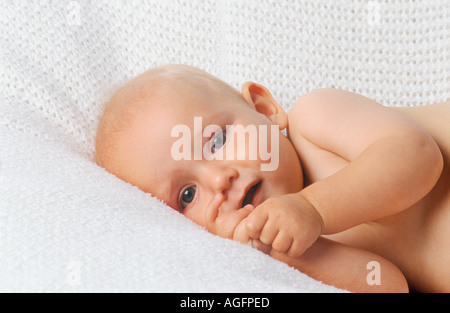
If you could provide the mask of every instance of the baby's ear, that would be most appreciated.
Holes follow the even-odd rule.
[[[280,105],[274,99],[268,89],[261,85],[251,82],[246,82],[242,87],[242,94],[245,101],[258,112],[264,115],[275,124],[279,125],[281,130],[287,127],[288,120],[287,115]]]

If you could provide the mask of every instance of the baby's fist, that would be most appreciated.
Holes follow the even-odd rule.
[[[313,244],[320,235],[322,231],[322,220],[319,213],[315,209],[301,194],[295,193],[269,198],[253,210],[245,220],[246,232],[250,238],[260,240],[263,244],[270,245],[275,250],[287,254],[292,257],[299,257]]]

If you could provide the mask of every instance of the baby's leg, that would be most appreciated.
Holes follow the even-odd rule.
[[[274,250],[269,254],[274,258],[286,263],[311,277],[324,283],[335,287],[354,292],[408,292],[408,286],[405,277],[395,265],[378,255],[362,249],[352,247],[327,239],[320,237],[301,257],[297,258],[290,257],[286,254],[277,252]]]

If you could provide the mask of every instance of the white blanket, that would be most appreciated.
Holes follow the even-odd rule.
[[[197,66],[225,80],[237,88],[248,79],[266,85],[286,110],[301,95],[318,87],[336,87],[364,94],[386,105],[421,105],[447,100],[450,96],[450,0],[360,1],[268,1],[174,1],[2,1],[0,5],[1,60],[0,231],[0,292],[27,292],[337,292],[341,290],[323,284],[249,247],[210,234],[149,195],[107,173],[92,161],[96,128],[106,100],[125,81],[153,66],[169,63],[182,63]]]

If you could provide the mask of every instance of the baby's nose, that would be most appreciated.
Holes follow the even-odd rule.
[[[216,193],[222,193],[226,196],[227,191],[231,188],[233,181],[238,177],[238,173],[235,169],[229,168],[218,168],[210,171],[209,175],[210,175],[209,179],[209,183],[215,194]]]

